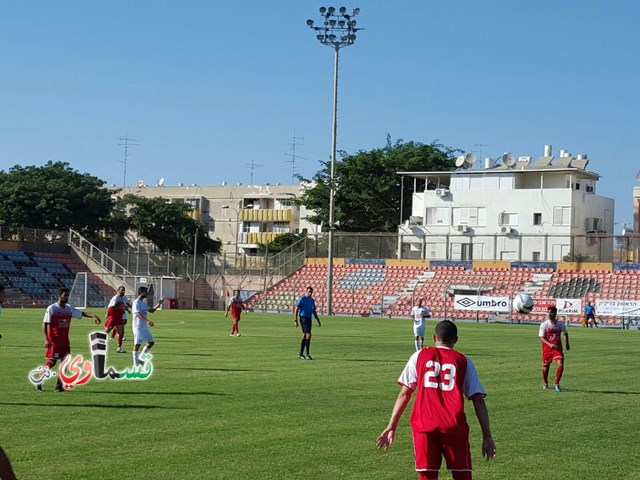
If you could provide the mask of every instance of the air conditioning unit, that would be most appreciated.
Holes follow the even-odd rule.
[[[511,227],[507,226],[502,226],[501,228],[501,232],[505,234],[511,234],[513,230],[512,229]]]
[[[437,189],[435,190],[436,196],[440,197],[444,197],[448,194],[448,190],[446,189]]]
[[[470,230],[469,229],[468,225],[457,225],[456,227],[457,231],[461,232],[462,233],[466,233]]]

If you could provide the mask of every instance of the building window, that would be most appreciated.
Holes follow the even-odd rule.
[[[200,198],[186,198],[183,202],[191,206],[192,209],[198,210],[200,207]]]
[[[500,220],[500,224],[506,226],[517,226],[518,224],[518,214],[516,213],[502,213],[501,216]]]
[[[444,226],[449,226],[448,215],[448,208],[444,207],[432,207],[426,209],[426,215],[425,224],[435,226],[439,225]]]
[[[535,262],[540,262],[541,260],[541,256],[540,252],[535,251],[533,252],[532,253],[532,261]]]
[[[452,209],[453,217],[453,225],[455,226],[459,225],[478,226],[486,226],[486,209],[483,207],[461,207]]]
[[[289,222],[274,222],[273,227],[273,232],[276,233],[286,233],[290,232],[290,226]]]
[[[572,207],[554,207],[553,214],[553,226],[572,226]]]
[[[542,214],[540,213],[534,213],[533,216],[533,225],[542,225]]]

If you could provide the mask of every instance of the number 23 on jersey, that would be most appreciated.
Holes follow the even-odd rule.
[[[427,370],[424,377],[424,388],[437,388],[445,391],[449,391],[453,390],[455,383],[456,368],[455,365],[447,363],[441,365],[438,361],[429,360],[426,365]]]

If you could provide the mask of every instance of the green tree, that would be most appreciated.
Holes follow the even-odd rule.
[[[396,172],[403,171],[448,171],[455,168],[454,155],[460,151],[436,143],[426,144],[398,140],[393,145],[388,135],[385,147],[348,155],[340,151],[342,157],[335,165],[335,221],[339,221],[339,230],[354,232],[395,231],[399,222],[399,214],[401,207],[401,176]],[[330,162],[323,162],[323,168],[315,174],[312,180],[314,186],[306,190],[299,202],[316,213],[308,219],[313,223],[328,225],[329,213],[330,179]],[[413,182],[405,182],[404,192],[403,220],[409,217],[411,209]]]
[[[103,188],[105,181],[86,173],[81,173],[72,169],[67,162],[49,162],[42,167],[30,166],[24,167],[17,165],[11,168],[8,172],[0,171],[0,223],[7,226],[63,230],[72,228],[85,234],[98,232],[108,223],[114,203],[111,197],[111,192]]]
[[[268,247],[268,252],[272,254],[277,253],[282,251],[306,237],[304,233],[300,234],[290,233],[285,233],[276,237],[272,241],[267,244],[258,243],[258,254],[264,254]]]
[[[159,249],[172,251],[193,253],[194,241],[194,234],[198,231],[198,252],[218,251],[220,247],[220,242],[213,240],[206,235],[208,229],[205,225],[189,216],[192,209],[187,203],[168,203],[167,199],[161,197],[151,198],[140,197],[128,194],[122,198],[120,205],[128,209],[128,216],[129,228],[153,242]]]

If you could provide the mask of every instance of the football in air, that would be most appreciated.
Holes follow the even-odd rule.
[[[513,309],[518,312],[524,314],[529,314],[532,310],[534,306],[534,300],[530,295],[523,292],[520,292],[514,297],[513,302]]]

